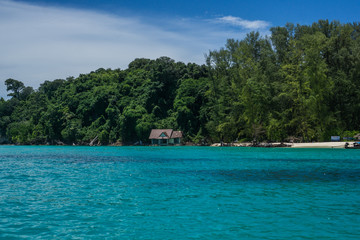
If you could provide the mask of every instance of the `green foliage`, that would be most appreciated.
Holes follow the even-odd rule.
[[[20,99],[20,94],[25,87],[23,83],[20,81],[13,79],[10,78],[5,81],[6,89],[6,91],[11,91],[13,92],[7,95],[13,97]]]
[[[11,137],[12,138],[10,138],[13,143],[20,144],[30,144],[31,134],[32,136],[32,131],[33,127],[30,121],[24,121],[20,122],[16,122],[9,124],[7,131],[7,135]]]
[[[328,141],[332,135],[352,136],[360,127],[360,43],[360,28],[358,23],[350,24],[321,20],[311,26],[287,24],[283,27],[272,27],[270,37],[263,37],[257,32],[251,32],[242,40],[229,39],[224,47],[208,53],[206,57],[206,65],[186,64],[164,57],[155,60],[145,59],[135,59],[126,70],[101,68],[88,74],[45,82],[35,91],[18,80],[6,79],[5,84],[11,98],[6,101],[0,98],[0,139],[19,144],[55,144],[61,142],[68,144],[87,144],[96,139],[95,144],[105,145],[120,142],[131,144],[138,142],[148,143],[148,137],[152,128],[171,128],[183,131],[185,140],[200,144],[223,141],[284,141],[290,137],[306,141]]]

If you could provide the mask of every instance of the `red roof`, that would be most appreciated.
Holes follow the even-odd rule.
[[[171,134],[171,138],[182,138],[182,131],[173,131],[172,136]]]
[[[173,131],[173,129],[152,129],[151,133],[150,134],[149,139],[166,139],[177,138],[181,138],[182,136],[182,132],[180,131]]]

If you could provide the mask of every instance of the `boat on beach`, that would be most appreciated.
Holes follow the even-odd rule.
[[[352,145],[348,143],[345,144],[345,149],[360,149],[360,142],[354,142]]]

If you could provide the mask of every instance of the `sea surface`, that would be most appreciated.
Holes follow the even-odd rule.
[[[360,239],[360,150],[330,149],[290,149],[187,147],[93,147],[51,146],[0,146],[0,239],[218,239]]]

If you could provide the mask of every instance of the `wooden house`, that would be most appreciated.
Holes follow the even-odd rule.
[[[149,138],[151,140],[151,144],[154,145],[178,145],[181,143],[181,139],[183,136],[181,131],[173,131],[173,129],[152,129]]]

